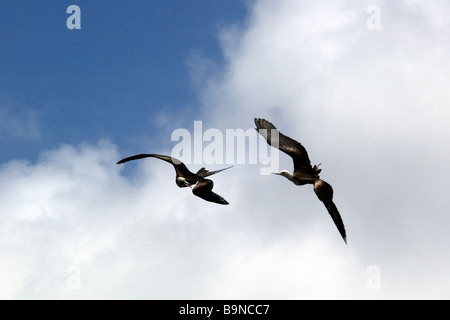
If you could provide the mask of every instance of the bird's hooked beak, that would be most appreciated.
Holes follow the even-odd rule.
[[[280,172],[273,172],[270,174],[278,175],[282,175],[282,173]]]

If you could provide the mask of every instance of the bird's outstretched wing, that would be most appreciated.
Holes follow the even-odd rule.
[[[140,154],[132,156],[123,159],[117,162],[117,164],[121,164],[129,161],[136,160],[149,157],[157,158],[172,164],[179,175],[184,177],[187,179],[193,179],[195,180],[196,175],[189,170],[184,163],[183,163],[179,160],[175,158],[168,156],[156,154]]]
[[[116,164],[121,164],[129,161],[136,160],[144,158],[150,157],[154,156],[151,154],[137,154],[139,155],[134,155],[123,159],[117,162]]]
[[[314,184],[314,191],[319,199],[323,202],[328,212],[333,220],[345,243],[347,243],[345,226],[338,210],[336,206],[332,200],[333,196],[333,190],[330,184],[320,179],[317,179]]]
[[[268,144],[284,152],[293,158],[294,166],[294,171],[300,170],[303,168],[309,172],[312,168],[311,163],[306,150],[299,142],[283,134],[270,122],[264,119],[260,118],[255,118],[254,120],[258,131],[266,140]]]
[[[201,179],[192,190],[193,194],[207,201],[225,205],[229,204],[224,198],[217,194],[212,191],[212,189],[214,185],[212,180],[206,179]]]
[[[333,201],[328,201],[330,202],[324,202],[324,204],[333,220],[345,243],[347,243],[345,226],[344,225],[343,221],[337,208]]]

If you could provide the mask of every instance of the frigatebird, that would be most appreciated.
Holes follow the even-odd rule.
[[[317,165],[312,166],[306,150],[299,142],[283,134],[270,122],[264,119],[259,118],[255,118],[256,129],[266,140],[268,144],[282,151],[287,154],[293,159],[294,167],[293,174],[286,170],[282,170],[272,174],[282,175],[297,185],[314,184],[313,189],[317,196],[324,204],[335,224],[346,244],[347,243],[345,227],[342,219],[336,206],[333,201],[333,190],[332,186],[320,178],[319,174],[321,171]]]
[[[212,191],[213,185],[214,185],[212,180],[205,178],[207,177],[230,168],[232,167],[229,167],[213,171],[207,171],[204,167],[200,169],[195,173],[191,172],[184,163],[174,157],[156,154],[139,154],[125,158],[117,162],[118,165],[130,161],[150,157],[157,158],[172,164],[176,172],[176,183],[180,188],[187,187],[193,188],[192,189],[193,194],[207,201],[225,205],[229,204],[224,198]]]

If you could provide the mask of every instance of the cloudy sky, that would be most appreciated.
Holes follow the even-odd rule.
[[[140,2],[136,1],[18,1],[2,3],[0,24],[0,299],[450,299],[449,207],[450,155],[450,61],[450,4],[446,1],[323,1],[293,0]],[[348,246],[344,243],[328,214],[310,186],[296,186],[282,177],[261,174],[262,163],[235,163],[233,168],[214,176],[214,190],[231,203],[228,207],[206,202],[175,185],[173,167],[153,158],[116,166],[119,159],[139,152],[169,154],[178,143],[170,138],[177,128],[194,134],[194,121],[202,122],[202,132],[223,133],[225,154],[227,130],[252,129],[254,117],[264,117],[305,146],[313,164],[322,163],[322,178],[330,183],[347,230]],[[222,168],[225,161],[211,163],[206,151],[210,142],[206,136],[199,136],[201,149],[192,149],[192,171],[208,163],[208,169]],[[80,8],[80,29],[69,29],[66,23],[76,21],[67,8],[74,3]],[[290,158],[280,153],[278,169],[293,170]]]

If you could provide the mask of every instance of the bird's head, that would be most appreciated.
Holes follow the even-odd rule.
[[[288,177],[292,175],[286,170],[282,170],[279,172],[272,172],[272,174],[277,175],[281,175],[285,177]]]
[[[296,182],[298,181],[294,180],[293,173],[292,175],[289,171],[285,170],[281,170],[280,172],[273,172],[272,174],[284,176],[284,177],[293,182],[296,184],[298,183]]]

